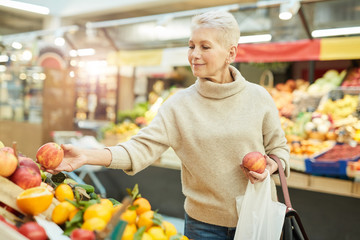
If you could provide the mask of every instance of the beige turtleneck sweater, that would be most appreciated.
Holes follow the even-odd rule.
[[[289,172],[289,152],[284,133],[281,126],[277,109],[269,93],[259,85],[248,82],[243,78],[238,70],[231,66],[230,70],[234,79],[232,83],[220,84],[198,78],[195,84],[186,89],[180,91],[164,102],[157,115],[148,127],[143,128],[139,133],[130,140],[117,146],[109,147],[112,154],[112,161],[109,167],[123,169],[130,175],[138,172],[150,165],[159,158],[168,147],[172,147],[182,162],[181,170],[182,190],[186,198],[185,203],[185,210],[189,216],[200,221],[226,227],[236,227],[238,218],[236,210],[235,197],[244,194],[248,182],[239,166],[245,154],[252,151],[258,151],[268,155],[275,154],[282,160],[287,176]],[[273,199],[276,195],[275,186],[272,180]]]

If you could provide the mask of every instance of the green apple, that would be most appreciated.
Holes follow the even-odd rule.
[[[0,148],[6,147],[5,146],[2,142],[1,140],[0,143]]]

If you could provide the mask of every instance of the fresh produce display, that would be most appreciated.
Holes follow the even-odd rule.
[[[316,161],[329,161],[348,160],[355,160],[360,157],[360,146],[352,146],[348,144],[337,144],[328,151],[321,155],[317,157],[316,156]]]
[[[266,160],[264,156],[259,152],[255,152],[250,152],[246,154],[243,158],[242,163],[244,167],[251,171],[253,171],[259,173],[263,173],[265,169],[266,165]]]
[[[354,68],[350,70],[346,77],[343,81],[341,85],[341,86],[346,87],[360,87],[360,68]]]
[[[121,203],[113,198],[101,198],[95,191],[93,185],[79,184],[62,173],[55,175],[41,172],[39,166],[32,159],[25,156],[18,156],[16,148],[4,147],[0,150],[8,158],[8,154],[15,158],[18,165],[12,174],[6,179],[13,187],[17,186],[19,194],[13,196],[13,202],[8,206],[2,203],[1,208],[8,212],[5,216],[0,215],[0,220],[7,224],[10,228],[22,234],[31,240],[49,239],[46,234],[47,228],[39,224],[36,217],[45,218],[63,230],[63,234],[73,240],[80,239],[104,239],[114,230],[114,223],[123,226],[123,230],[118,233],[118,239],[169,239],[173,240],[180,239],[187,239],[184,235],[180,234],[172,223],[164,220],[161,214],[151,208],[150,202],[145,198],[141,196],[137,184],[132,190],[128,189],[130,200]],[[38,154],[55,152],[52,142],[47,148],[48,152],[39,147]],[[40,176],[40,186],[24,186],[24,182],[37,182]],[[12,220],[6,220],[10,215]],[[17,171],[23,174],[16,175]],[[47,160],[46,164],[52,164]],[[15,209],[11,208],[13,204]]]
[[[316,79],[314,83],[310,85],[307,89],[307,92],[313,94],[322,95],[326,94],[330,91],[340,86],[347,72],[348,71],[344,70],[339,73],[337,70],[331,69],[326,72],[321,78]]]
[[[342,98],[336,99],[334,100],[330,98],[326,100],[326,101],[323,105],[319,106],[319,112],[326,114],[330,116],[335,120],[337,120],[345,118],[350,115],[356,112],[357,107],[359,103],[359,97],[360,96],[356,95],[345,94]]]

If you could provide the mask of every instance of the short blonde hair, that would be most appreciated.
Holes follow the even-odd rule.
[[[191,27],[191,31],[192,31],[198,28],[212,28],[221,30],[222,32],[221,36],[225,46],[230,46],[235,45],[237,47],[240,36],[240,31],[239,26],[234,16],[230,13],[226,11],[222,10],[214,10],[216,11],[211,11],[197,15],[192,18]]]

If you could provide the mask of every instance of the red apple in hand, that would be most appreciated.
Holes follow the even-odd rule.
[[[1,149],[0,152],[0,176],[7,177],[14,173],[17,167],[18,161],[14,154],[5,150]]]
[[[264,156],[259,152],[251,152],[247,154],[246,154],[243,159],[242,165],[249,170],[252,171],[259,173],[263,173],[265,169],[266,165],[266,160]]]
[[[61,162],[64,156],[64,152],[62,148],[56,143],[52,142],[50,142],[41,146],[38,150],[36,156],[37,161],[46,169],[55,169]]]
[[[9,178],[10,180],[19,186],[24,189],[40,186],[40,185],[42,181],[40,171],[38,168],[37,171],[32,167],[24,166],[19,166],[15,171]]]

